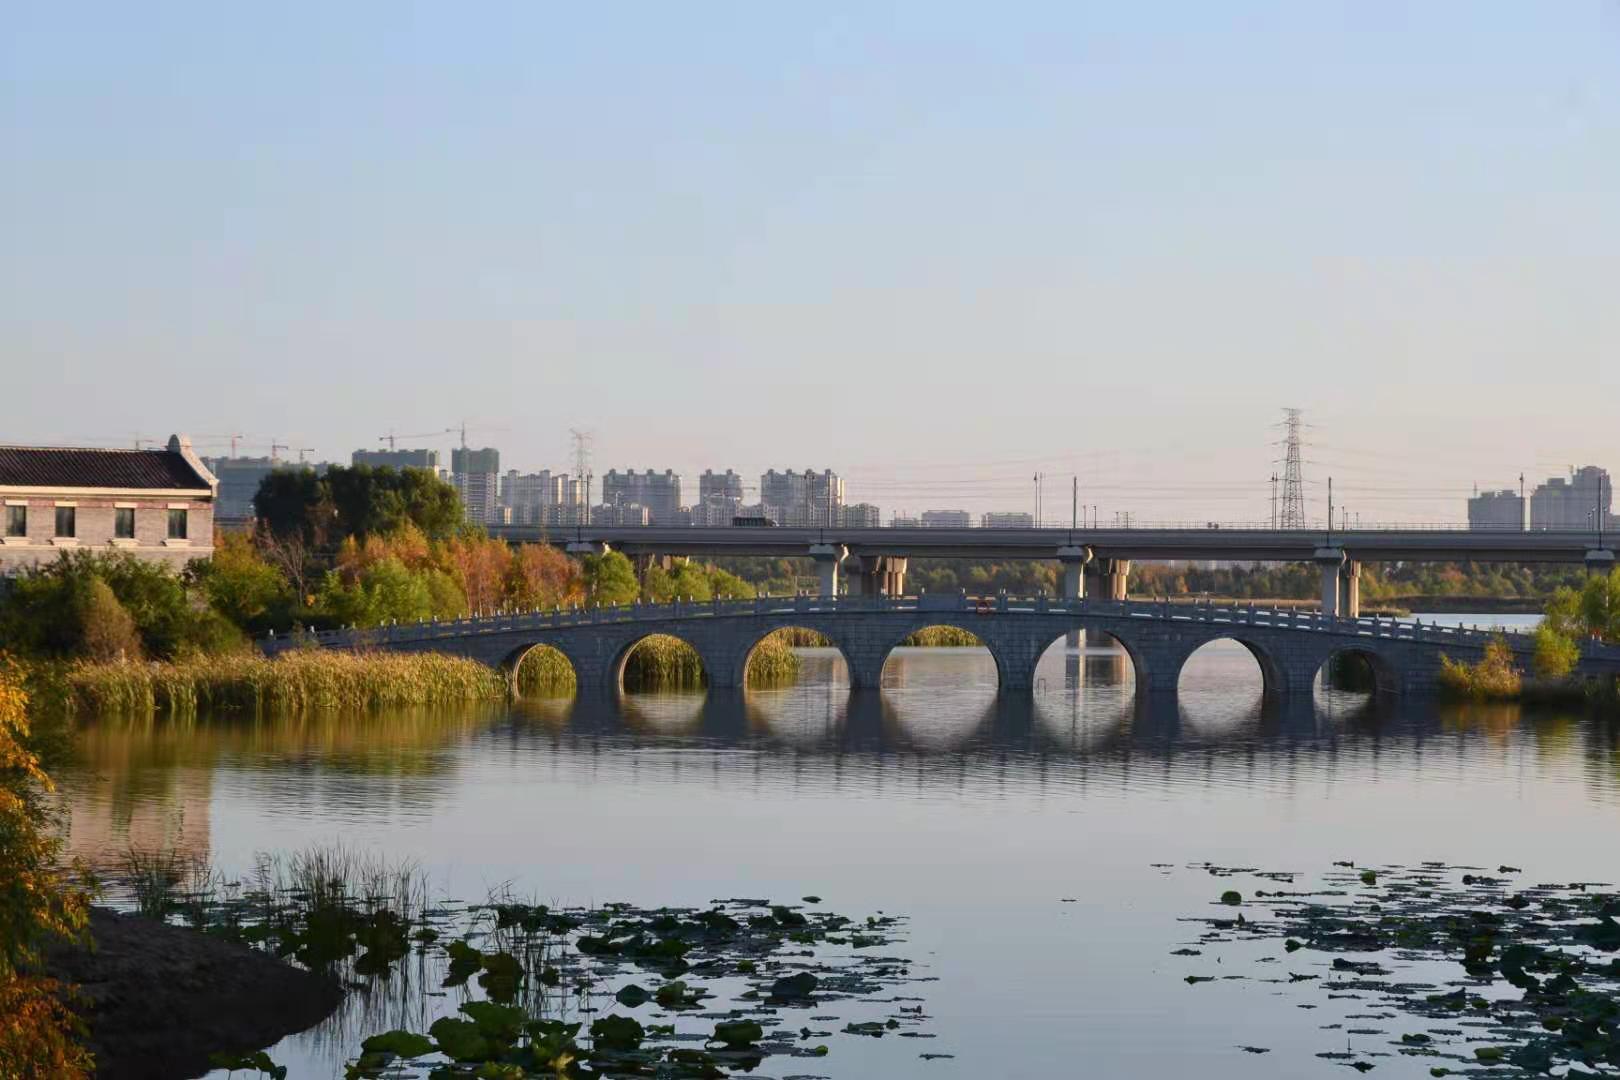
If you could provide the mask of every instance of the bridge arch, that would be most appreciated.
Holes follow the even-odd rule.
[[[871,688],[879,688],[895,650],[906,647],[908,641],[923,637],[934,631],[945,630],[954,635],[963,635],[960,648],[984,648],[993,662],[998,689],[1004,689],[1017,684],[1011,677],[1011,669],[1005,651],[992,626],[982,623],[975,625],[967,619],[945,615],[941,617],[932,616],[917,619],[901,634],[892,637],[875,652],[869,678]],[[852,682],[855,675],[852,665]]]
[[[852,685],[852,668],[848,651],[837,635],[828,633],[825,627],[806,626],[797,622],[770,626],[753,635],[737,653],[732,668],[731,686],[743,688],[753,685],[749,682],[750,668],[761,648],[773,639],[782,640],[789,648],[820,647],[836,650],[838,657],[837,664],[842,667],[843,685]],[[833,683],[839,683],[837,670],[833,672]],[[761,686],[768,688],[774,684],[766,680]]]
[[[1199,653],[1212,646],[1222,649],[1221,643],[1234,644],[1242,647],[1254,661],[1259,670],[1262,696],[1268,698],[1276,697],[1286,694],[1290,686],[1287,673],[1270,649],[1260,639],[1241,633],[1215,635],[1198,642],[1181,657],[1171,684],[1180,695],[1188,689],[1196,689],[1196,683],[1192,686],[1185,686],[1189,662]]]
[[[508,655],[498,668],[509,680],[511,696],[515,699],[527,696],[556,698],[572,696],[578,693],[580,681],[580,665],[566,651],[557,645],[544,641],[524,644]]]
[[[1322,692],[1366,693],[1376,697],[1398,694],[1402,686],[1401,673],[1395,661],[1381,650],[1353,645],[1333,649],[1321,662],[1313,674],[1313,680]]]
[[[670,633],[667,629],[651,629],[646,632],[633,634],[624,641],[613,655],[607,667],[608,690],[617,693],[647,689],[678,689],[697,690],[706,689],[712,680],[711,664],[697,643],[684,636]],[[632,689],[629,684],[637,674],[638,666],[644,679],[665,683],[659,686],[649,684]]]
[[[1117,687],[1123,692],[1134,692],[1147,684],[1141,649],[1125,636],[1117,636],[1107,627],[1089,623],[1070,626],[1048,640],[1043,637],[1036,646],[1033,688],[1039,691],[1073,691],[1085,687]]]

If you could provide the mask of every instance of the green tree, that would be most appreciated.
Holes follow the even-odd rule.
[[[583,572],[587,602],[598,605],[621,604],[635,602],[641,591],[629,559],[620,552],[610,551],[600,555],[586,555],[583,560]]]
[[[358,466],[332,466],[320,477],[306,469],[279,469],[264,477],[254,500],[256,514],[272,534],[280,536],[296,533],[312,546],[329,547],[350,536],[361,538],[396,533],[409,523],[429,537],[442,538],[454,534],[463,526],[462,502],[454,487],[425,469]]]
[[[414,621],[434,616],[435,595],[426,574],[414,573],[396,558],[389,557],[366,567],[353,583],[346,583],[338,571],[326,573],[318,598],[318,609],[339,623],[359,627],[372,627],[393,621]]]
[[[287,612],[295,600],[286,578],[263,557],[249,535],[233,532],[218,535],[212,559],[194,562],[188,571],[194,584],[203,594],[212,608],[242,630],[255,633],[285,625]]]
[[[1580,649],[1576,641],[1544,621],[1533,633],[1534,647],[1532,661],[1532,669],[1539,678],[1551,680],[1565,679],[1573,670],[1579,659]]]
[[[1616,567],[1608,575],[1592,575],[1580,593],[1580,611],[1587,633],[1608,642],[1620,641],[1620,567]]]

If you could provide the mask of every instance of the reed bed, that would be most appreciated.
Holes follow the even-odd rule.
[[[548,646],[540,646],[529,651],[519,664],[517,674],[517,692],[523,696],[555,697],[573,695],[577,690],[577,679],[572,664],[559,650]]]
[[[826,644],[826,639],[820,634],[800,628],[784,628],[768,635],[758,643],[749,657],[745,674],[746,684],[750,686],[769,686],[780,687],[792,685],[801,673],[801,659],[793,649],[806,638],[814,638],[816,645]]]
[[[624,687],[631,690],[646,690],[700,688],[706,685],[707,680],[700,657],[690,644],[671,635],[655,634],[644,639],[634,647],[627,659],[623,676]]]
[[[309,650],[292,652],[273,659],[240,653],[203,657],[168,663],[74,663],[43,674],[59,686],[50,697],[72,713],[187,716],[214,711],[285,713],[457,704],[465,702],[503,700],[509,692],[503,675],[472,660],[439,654],[353,653]]]
[[[922,628],[905,637],[900,644],[909,647],[982,647],[983,641],[968,630],[946,625],[939,625]]]

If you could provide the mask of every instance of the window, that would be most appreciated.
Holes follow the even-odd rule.
[[[187,539],[187,520],[188,510],[181,508],[170,508],[168,512],[168,519],[167,534],[169,539]]]
[[[23,505],[10,505],[6,508],[5,536],[10,537],[26,537],[27,531],[27,507]]]
[[[72,538],[76,536],[76,508],[71,506],[57,506],[55,510],[55,536],[59,538]]]
[[[126,539],[133,539],[135,535],[135,509],[126,507],[115,508],[114,533],[115,538]]]

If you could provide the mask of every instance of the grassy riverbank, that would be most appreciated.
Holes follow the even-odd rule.
[[[168,662],[79,662],[32,666],[29,681],[41,707],[78,715],[147,715],[190,716],[202,711],[299,712],[449,705],[477,701],[503,701],[509,692],[502,674],[475,661],[438,654],[349,653],[311,650],[290,652],[272,660],[244,652]]]

